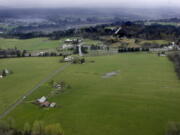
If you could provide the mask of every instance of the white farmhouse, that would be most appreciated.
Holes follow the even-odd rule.
[[[54,103],[53,101],[50,105],[51,108],[54,108],[56,105],[55,101]]]
[[[73,45],[71,44],[64,44],[62,47],[62,49],[69,49],[73,48]]]
[[[71,56],[67,56],[69,57],[64,58],[64,61],[67,62],[71,62],[74,58]]]
[[[40,103],[43,103],[48,99],[44,96],[39,99],[36,100]]]

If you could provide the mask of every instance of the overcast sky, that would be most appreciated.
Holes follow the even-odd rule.
[[[91,7],[95,6],[97,7],[101,7],[105,6],[106,7],[110,6],[123,7],[162,7],[166,6],[171,7],[176,6],[180,7],[180,0],[0,0],[0,6],[13,7],[17,7],[22,8],[31,7],[83,7],[83,6],[87,7]]]

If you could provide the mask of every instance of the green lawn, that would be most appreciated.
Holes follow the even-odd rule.
[[[126,47],[131,47],[129,48],[134,47],[142,47],[146,42],[146,44],[148,43],[154,45],[152,44],[158,45],[162,45],[171,43],[170,41],[164,40],[146,40],[142,39],[130,38],[121,38],[117,39],[113,37],[109,37],[107,36],[102,38],[105,40],[111,40],[109,39],[116,41],[116,42],[111,44],[112,47],[119,47],[117,46]]]
[[[145,25],[151,25],[155,24],[166,25],[179,26],[180,26],[180,23],[172,22],[146,22]]]
[[[63,93],[51,98],[48,100],[58,102],[56,103],[62,107],[51,109],[42,109],[28,102],[45,95],[46,96],[52,89],[47,83],[43,86],[31,96],[21,105],[16,108],[9,116],[14,118],[16,121],[16,126],[21,128],[25,121],[31,123],[35,120],[42,120],[47,123],[60,122],[65,131],[65,135],[164,135],[167,124],[172,121],[180,121],[180,83],[174,71],[173,64],[165,57],[158,57],[152,54],[120,54],[122,55],[97,57],[88,58],[88,60],[94,60],[96,63],[88,63],[81,65],[72,65],[63,72],[55,77],[54,80],[59,81],[63,80],[67,83],[71,85],[72,89],[68,89]],[[103,79],[101,76],[106,72],[119,71],[118,75],[111,78]],[[57,63],[52,60],[48,67],[49,68]],[[16,85],[21,82],[16,81]],[[16,86],[11,85],[12,89]],[[3,83],[8,82],[8,79]]]
[[[7,68],[8,70],[12,70],[13,72],[13,74],[11,74],[5,78],[1,79],[0,80],[0,113],[2,113],[7,107],[13,103],[25,93],[31,89],[42,80],[50,74],[55,70],[59,68],[59,67],[63,65],[58,62],[59,58],[17,58],[19,59],[13,58],[15,59],[1,59],[0,62],[0,70]]]
[[[1,38],[0,41],[0,48],[3,49],[11,48],[15,48],[15,47],[22,50],[39,50],[48,49],[55,48],[63,44],[63,40],[50,40],[47,38],[36,38],[23,40],[17,39],[5,39]]]
[[[22,50],[38,51],[39,50],[51,50],[56,48],[59,47],[64,44],[64,42],[68,37],[67,38],[63,38],[59,40],[50,40],[47,38],[36,38],[21,40],[23,39],[8,39],[0,38],[0,49],[16,48]],[[103,43],[100,41],[88,39],[84,39],[84,44],[87,45],[100,45]],[[68,39],[73,39],[77,37],[71,37]]]
[[[163,44],[167,44],[171,43],[171,42],[164,40],[145,40],[141,42],[141,44],[148,43],[162,45]]]

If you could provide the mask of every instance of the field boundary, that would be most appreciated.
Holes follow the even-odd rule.
[[[0,115],[0,120],[7,116],[10,112],[14,110],[17,106],[23,102],[26,98],[27,97],[29,96],[40,87],[45,83],[55,76],[57,74],[64,70],[69,66],[71,65],[71,63],[67,63],[69,64],[66,64],[53,72],[48,76],[44,79],[34,86],[34,88],[30,89],[27,93],[23,94],[20,98],[16,100],[16,102],[12,104],[1,114]]]

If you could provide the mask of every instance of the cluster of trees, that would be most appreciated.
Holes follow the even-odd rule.
[[[77,34],[82,37],[85,38],[87,38],[95,40],[101,40],[100,37],[102,36],[111,35],[115,32],[113,30],[107,29],[105,28],[112,25],[104,24],[103,25],[99,25],[94,27],[90,27],[82,28],[79,30]]]
[[[53,56],[62,56],[63,54],[62,53],[50,52],[45,52],[41,54],[37,55],[36,54],[32,54],[29,52],[26,51],[28,50],[19,50],[15,48],[16,49],[12,49],[0,50],[0,58],[4,58],[19,57],[25,57],[38,56],[42,56],[46,57]]]
[[[175,70],[180,80],[180,53],[173,53],[168,55],[169,59],[173,62],[175,66]]]
[[[149,50],[149,48],[119,48],[118,51],[119,53],[132,52],[141,52],[139,51],[148,52]]]
[[[59,54],[59,55],[55,52],[46,52],[42,54],[39,54],[39,56],[46,56],[44,57],[53,56],[62,56],[62,54]]]
[[[81,64],[85,63],[85,58],[83,57],[74,57],[72,61],[73,64]]]
[[[96,45],[91,45],[90,48],[92,50],[100,50],[102,48],[100,46]]]
[[[57,40],[64,37],[75,36],[76,30],[77,29],[67,29],[69,30],[60,31],[56,31],[48,35],[48,38],[49,36],[51,40]]]
[[[4,77],[8,76],[8,75],[13,73],[13,72],[7,69],[2,69],[4,70],[0,71],[0,75],[2,75]]]
[[[13,57],[25,57],[25,54],[28,52],[25,50],[22,51],[15,48],[16,49],[11,49],[1,50],[0,48],[0,58],[4,58]]]
[[[14,123],[15,125],[14,121],[11,120],[11,122],[5,123],[1,123],[0,126],[0,134],[3,135],[64,135],[64,132],[60,124],[59,123],[46,125],[44,122],[40,121],[35,121],[32,126],[28,123],[25,124],[23,129],[21,130],[17,130],[19,129],[14,128]]]
[[[138,24],[130,22],[127,22],[122,25],[122,28],[116,36],[121,37],[135,38],[139,38],[149,40],[160,40],[158,39],[168,40],[177,41],[179,39],[180,35],[180,27],[177,27],[169,25],[165,25],[155,24],[148,26],[147,26],[143,24]]]

